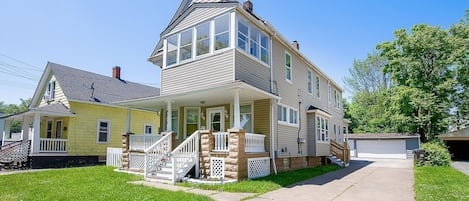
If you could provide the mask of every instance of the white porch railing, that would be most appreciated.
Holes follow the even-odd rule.
[[[108,147],[107,149],[106,166],[118,167],[122,167],[122,154],[123,156],[122,148],[114,148]]]
[[[159,135],[130,135],[129,144],[129,149],[132,151],[139,151],[143,152],[158,141],[163,136]]]
[[[40,142],[39,151],[42,152],[48,152],[61,153],[66,152],[67,140],[68,139],[60,139],[44,138],[40,138]]]
[[[265,152],[265,147],[264,143],[265,135],[258,134],[246,133],[245,138],[245,152]]]
[[[180,180],[189,172],[191,168],[195,165],[195,178],[198,178],[200,173],[199,168],[199,146],[200,132],[196,130],[193,134],[182,143],[173,151],[171,153],[172,157],[171,158],[173,171],[173,177],[172,182],[174,183]]]
[[[213,134],[215,142],[214,151],[228,151],[228,145],[229,137],[229,133],[225,132],[218,132]]]
[[[147,149],[144,152],[144,177],[145,177],[149,176],[157,172],[165,162],[169,162],[170,152],[171,154],[172,142],[172,135],[169,134],[162,137],[155,143]]]

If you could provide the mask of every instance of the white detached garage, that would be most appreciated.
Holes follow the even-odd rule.
[[[350,134],[346,136],[348,139],[351,152],[351,157],[368,158],[388,158],[403,159],[412,158],[412,150],[420,148],[420,136],[411,134],[387,133],[380,133],[378,134]]]

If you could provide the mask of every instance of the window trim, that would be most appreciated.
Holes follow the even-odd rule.
[[[154,134],[154,128],[153,124],[149,123],[145,123],[143,129],[143,134],[145,135],[149,135]],[[146,129],[148,125],[150,127],[152,132],[150,133],[145,132],[148,131]]]
[[[271,58],[271,37],[262,30],[252,23],[251,23],[243,17],[239,15],[236,15],[235,25],[236,29],[234,32],[235,32],[235,48],[237,48],[240,52],[244,53],[250,57],[257,60],[260,63],[269,68],[270,68]],[[251,54],[251,31],[254,27],[257,31],[258,33],[257,40],[257,56]],[[246,44],[246,49],[243,49],[239,47],[239,22],[247,27],[247,35],[241,32],[241,34],[247,39],[244,41]],[[263,61],[262,58],[262,49],[266,49],[267,51],[267,61]],[[266,43],[267,48],[265,48],[262,44],[262,38],[264,35],[267,39],[267,45]]]
[[[313,76],[314,78],[312,70],[308,69],[307,72],[307,90],[308,94],[313,95],[314,90],[313,89],[313,79],[314,81]]]
[[[240,103],[240,115],[243,114],[247,114],[245,113],[241,113],[241,108],[242,106],[246,106],[249,105],[250,107],[250,113],[249,113],[251,116],[251,125],[250,125],[252,129],[252,134],[254,131],[254,103],[252,101],[248,101],[250,102]],[[247,130],[245,131],[248,133],[250,133]]]
[[[108,144],[110,143],[111,127],[111,120],[107,119],[98,119],[97,122],[97,130],[96,135],[97,133],[97,138],[96,140],[97,144]],[[100,123],[102,122],[106,122],[107,124],[107,140],[105,141],[101,141],[99,140],[100,128]]]
[[[317,74],[315,77],[315,80],[316,84],[315,82],[316,90],[316,98],[320,99],[321,98],[320,91],[320,78]]]
[[[298,109],[290,106],[279,103],[278,102],[277,109],[277,120],[278,124],[283,125],[295,127],[298,127],[299,125],[299,114],[300,116]],[[281,120],[278,119],[279,115],[278,110],[279,107],[282,107],[282,111],[286,111],[286,117],[285,121]],[[296,123],[292,123],[290,122],[291,118],[291,113],[292,109],[295,113],[296,111]]]
[[[316,143],[322,143],[329,144],[330,142],[330,135],[329,131],[330,125],[330,119],[321,115],[316,114],[315,117],[315,133]],[[320,137],[321,137],[323,132],[324,132],[324,139],[326,140],[321,140]],[[325,122],[324,127],[321,125],[323,125],[322,122]],[[320,132],[318,131],[321,130]],[[319,125],[318,124],[319,121]],[[319,126],[319,128],[317,127]]]

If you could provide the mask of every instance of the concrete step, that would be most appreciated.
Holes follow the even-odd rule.
[[[170,178],[158,176],[154,175],[155,176],[149,176],[144,180],[151,182],[167,183],[172,183]]]

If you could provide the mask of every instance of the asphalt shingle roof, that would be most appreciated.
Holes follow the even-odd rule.
[[[103,103],[107,104],[118,101],[156,96],[160,95],[160,90],[161,89],[119,79],[81,70],[66,66],[50,62],[48,63],[50,67],[65,95],[70,100],[75,100],[82,101]]]

